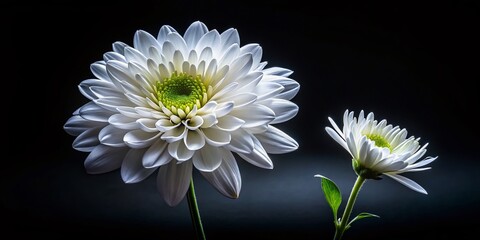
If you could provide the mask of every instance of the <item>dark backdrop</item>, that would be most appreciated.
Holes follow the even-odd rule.
[[[380,215],[381,219],[370,219],[357,222],[346,234],[345,239],[466,239],[466,234],[478,225],[479,182],[477,145],[478,141],[478,40],[479,6],[477,1],[463,1],[420,3],[335,3],[323,0],[313,5],[296,1],[289,4],[235,1],[203,2],[164,1],[150,2],[135,1],[105,5],[95,3],[39,5],[17,5],[2,3],[2,73],[3,124],[8,134],[2,134],[4,142],[1,193],[2,229],[19,236],[38,237],[99,237],[134,237],[142,239],[194,239],[186,200],[173,208],[167,206],[157,192],[154,176],[138,184],[127,185],[122,182],[119,171],[96,176],[85,174],[83,161],[87,154],[72,150],[71,145],[74,138],[65,133],[62,127],[73,111],[86,101],[76,87],[81,81],[92,77],[88,66],[102,57],[115,40],[132,44],[135,31],[142,28],[155,36],[162,25],[169,24],[182,33],[193,21],[200,20],[221,32],[231,27],[238,28],[242,44],[259,43],[263,48],[263,59],[269,62],[268,66],[280,66],[294,70],[292,77],[302,85],[293,101],[300,106],[298,116],[279,126],[297,140],[301,146],[293,153],[271,156],[275,166],[274,170],[263,170],[239,160],[244,185],[239,200],[227,199],[217,192],[196,172],[197,195],[208,239],[279,239],[330,239],[333,235],[332,215],[323,197],[318,180],[312,175],[320,173],[336,181],[346,199],[355,179],[348,154],[325,133],[324,127],[329,125],[328,115],[340,122],[344,109],[373,111],[378,119],[386,119],[392,124],[407,128],[410,134],[421,137],[421,144],[430,143],[426,155],[439,156],[429,171],[406,174],[427,189],[429,196],[416,193],[389,179],[367,182],[360,194],[353,213],[365,211]]]

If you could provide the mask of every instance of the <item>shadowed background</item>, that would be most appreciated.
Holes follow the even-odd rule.
[[[90,64],[101,59],[104,52],[110,51],[112,42],[119,41],[132,45],[134,32],[140,28],[156,36],[162,25],[169,24],[182,34],[193,21],[200,20],[212,29],[222,32],[231,27],[238,28],[242,45],[258,42],[263,48],[263,59],[269,67],[278,66],[293,70],[292,78],[301,83],[301,89],[293,100],[300,108],[297,117],[278,126],[297,140],[301,146],[297,151],[282,155],[271,155],[275,168],[271,170],[260,169],[238,159],[243,185],[239,199],[233,200],[224,197],[209,185],[198,172],[194,173],[198,200],[207,239],[283,238],[300,239],[331,239],[333,235],[332,214],[321,192],[320,182],[312,176],[320,173],[334,180],[341,189],[345,202],[355,179],[348,154],[324,132],[329,116],[341,124],[344,109],[373,111],[377,118],[408,129],[409,133],[421,138],[421,144],[430,143],[427,155],[439,157],[430,170],[406,175],[421,184],[430,194],[424,195],[412,191],[388,178],[378,181],[367,181],[359,195],[353,214],[365,211],[380,215],[381,219],[368,219],[357,222],[346,232],[345,239],[467,239],[463,233],[477,225],[479,196],[478,155],[474,153],[478,137],[478,121],[472,114],[478,112],[478,36],[479,4],[473,1],[460,1],[429,4],[409,4],[404,2],[394,5],[366,3],[348,4],[321,3],[317,6],[298,4],[227,3],[212,1],[203,2],[160,1],[102,6],[96,4],[19,6],[6,3],[2,5],[2,38],[4,54],[2,99],[7,107],[2,114],[6,120],[7,135],[3,159],[1,194],[2,217],[9,224],[0,226],[2,230],[29,237],[74,236],[135,237],[139,239],[194,239],[186,199],[173,208],[167,206],[156,189],[154,174],[141,183],[129,185],[122,183],[119,171],[98,175],[89,175],[84,172],[83,161],[88,154],[76,151],[70,146],[74,139],[63,131],[63,125],[75,109],[87,102],[76,87],[82,80],[93,77],[89,69]]]

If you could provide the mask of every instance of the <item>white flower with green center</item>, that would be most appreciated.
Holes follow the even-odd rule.
[[[420,193],[427,193],[424,188],[412,180],[399,174],[411,172],[423,171],[431,168],[425,166],[433,161],[438,157],[427,157],[421,160],[427,150],[428,143],[422,146],[419,143],[420,138],[411,137],[407,138],[407,129],[402,129],[398,126],[393,127],[384,120],[378,121],[374,119],[374,113],[369,113],[365,119],[363,110],[359,113],[358,119],[354,117],[354,113],[346,110],[343,117],[343,129],[340,129],[332,119],[328,118],[334,129],[326,127],[327,133],[337,142],[350,153],[352,157],[353,165],[355,172],[360,176],[366,179],[373,179],[377,178],[381,175],[385,175]]]
[[[90,101],[73,113],[64,126],[66,132],[76,137],[73,143],[73,149],[90,153],[84,163],[88,173],[96,174],[108,172],[120,168],[122,178],[127,184],[144,180],[158,169],[157,185],[167,204],[174,206],[182,200],[188,190],[194,166],[221,193],[232,198],[238,198],[241,187],[241,177],[234,154],[260,168],[273,169],[273,164],[268,154],[278,154],[290,152],[298,148],[297,142],[273,125],[287,121],[297,114],[298,106],[290,101],[298,92],[299,84],[288,77],[293,71],[277,67],[265,68],[267,63],[261,61],[262,49],[257,43],[241,46],[237,30],[232,28],[220,33],[216,30],[210,30],[200,21],[190,25],[183,36],[170,26],[162,26],[156,38],[142,30],[136,32],[133,41],[133,47],[121,42],[114,42],[113,51],[103,54],[103,60],[91,64],[91,70],[96,78],[84,80],[79,85],[80,92]]]

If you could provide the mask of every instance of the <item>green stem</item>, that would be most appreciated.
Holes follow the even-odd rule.
[[[190,184],[189,189],[187,195],[188,203],[191,216],[193,225],[197,236],[197,239],[202,240],[206,240],[205,234],[204,232],[202,223],[196,198],[193,180],[193,177],[190,181]]]
[[[348,201],[343,214],[341,220],[340,224],[336,226],[336,230],[334,238],[334,240],[340,240],[342,237],[347,227],[348,222],[354,205],[359,192],[362,186],[366,179],[360,176],[358,176],[350,194]]]

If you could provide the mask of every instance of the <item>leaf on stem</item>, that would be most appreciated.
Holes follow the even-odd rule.
[[[363,212],[359,214],[356,217],[350,221],[347,226],[349,226],[346,228],[350,227],[351,224],[356,221],[364,218],[368,218],[373,217],[380,218],[380,216],[374,214]]]
[[[338,209],[342,201],[342,197],[339,189],[333,181],[328,178],[324,176],[318,174],[313,177],[317,177],[321,178],[321,186],[324,193],[327,201],[331,208],[333,212],[335,222],[339,221],[337,220],[337,215]]]

